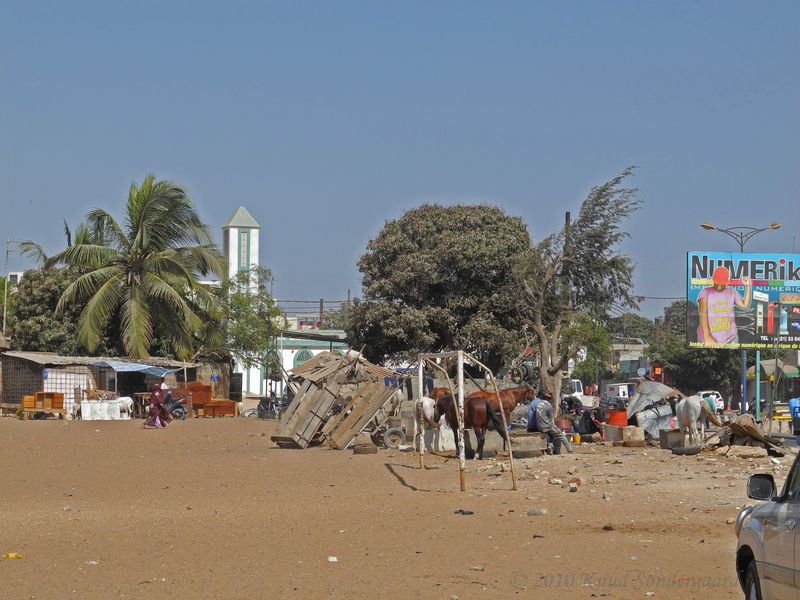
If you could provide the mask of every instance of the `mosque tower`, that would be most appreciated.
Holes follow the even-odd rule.
[[[260,226],[244,207],[240,206],[222,227],[223,233],[223,252],[228,263],[228,277],[233,278],[238,271],[248,271],[252,266],[259,266],[259,234]]]
[[[239,271],[249,271],[251,267],[259,265],[259,232],[260,226],[244,207],[240,206],[222,227],[223,233],[223,252],[228,264],[228,277],[233,278]],[[263,393],[263,377],[260,367],[247,368],[237,362],[234,370],[242,374],[242,392],[257,393]],[[250,281],[251,290],[255,290],[257,283],[257,275],[253,274]]]

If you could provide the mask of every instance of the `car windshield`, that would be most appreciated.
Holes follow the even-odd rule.
[[[783,499],[794,502],[800,501],[800,461],[800,455],[798,455],[794,462],[786,480],[783,491],[782,496]]]

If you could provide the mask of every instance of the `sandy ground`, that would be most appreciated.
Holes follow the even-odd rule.
[[[518,490],[512,491],[511,473],[502,469],[502,460],[467,461],[467,492],[460,492],[457,459],[427,454],[425,470],[412,452],[382,450],[373,455],[324,449],[290,450],[276,448],[269,437],[276,422],[249,418],[197,419],[173,423],[164,431],[142,430],[139,421],[22,421],[0,418],[0,554],[19,553],[22,559],[0,559],[0,599],[119,598],[288,598],[292,599],[417,598],[448,600],[474,598],[647,598],[718,599],[742,597],[734,570],[735,536],[730,522],[745,503],[745,475],[757,471],[776,472],[781,483],[791,459],[728,460],[709,451],[690,458],[651,448],[636,449],[583,444],[574,455],[516,460]],[[576,493],[549,480],[582,480]],[[544,509],[544,516],[528,516],[530,509]]]

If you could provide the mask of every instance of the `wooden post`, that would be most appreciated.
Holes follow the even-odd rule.
[[[507,443],[511,470],[512,482],[512,490],[517,490],[517,483],[514,464],[512,447],[505,414],[496,381],[492,373],[488,371],[499,403],[504,429],[504,434]]]
[[[424,361],[420,360],[418,367],[418,398],[416,404],[416,438],[417,450],[419,454],[419,463],[420,469],[424,469],[424,455],[425,451],[424,442],[424,420],[422,398],[424,395]]]
[[[464,381],[463,372],[464,352],[459,350],[457,354],[457,362],[458,368],[457,372],[458,394],[458,406],[456,411],[458,423],[458,429],[460,433],[458,445],[458,451],[460,475],[460,488],[462,492],[465,491],[465,455],[464,432]]]

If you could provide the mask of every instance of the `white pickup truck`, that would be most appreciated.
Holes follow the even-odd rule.
[[[584,394],[584,389],[581,380],[577,379],[570,379],[562,389],[566,388],[566,393],[562,394],[562,399],[566,397],[572,397],[577,399],[585,406],[593,408],[598,406],[598,397]]]

